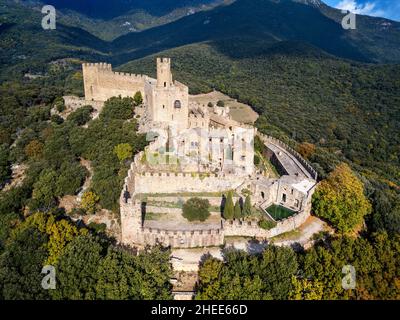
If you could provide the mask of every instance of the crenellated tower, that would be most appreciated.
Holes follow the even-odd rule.
[[[160,87],[168,88],[173,85],[172,75],[171,70],[171,59],[169,58],[157,58],[157,86]]]

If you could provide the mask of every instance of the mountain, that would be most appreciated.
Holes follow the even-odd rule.
[[[0,2],[0,62],[2,67],[0,69],[0,80],[11,79],[22,76],[26,73],[41,73],[46,72],[49,62],[66,58],[76,58],[86,60],[103,60],[109,58],[110,44],[96,37],[87,31],[79,28],[58,23],[56,30],[43,30],[41,26],[41,21],[43,16],[40,12],[26,7],[12,1]]]
[[[58,21],[69,26],[81,28],[104,40],[110,41],[122,35],[133,32],[137,32],[174,21],[185,16],[193,14],[199,11],[209,10],[219,5],[232,2],[232,0],[155,0],[148,1],[140,0],[131,1],[129,0],[118,0],[114,1],[92,0],[75,1],[61,0],[42,1],[36,0],[24,0],[23,2],[19,2],[27,7],[39,11],[43,5],[50,4],[56,7]]]
[[[115,0],[111,1],[107,0],[82,0],[78,1],[64,0],[46,0],[45,3],[52,5],[61,10],[66,9],[72,10],[93,18],[108,19],[123,15],[132,11],[144,11],[154,16],[163,16],[179,8],[197,7],[209,5],[216,2],[215,0]],[[27,2],[32,2],[28,0]]]
[[[238,0],[230,5],[218,7],[210,11],[197,13],[189,17],[185,17],[174,22],[139,33],[131,33],[113,41],[113,46],[117,49],[115,62],[142,57],[163,50],[189,44],[205,41],[225,39],[236,37],[266,41],[271,43],[281,41],[301,41],[306,42],[338,57],[366,62],[400,62],[400,23],[384,19],[361,16],[357,17],[358,29],[349,31],[343,29],[339,20],[340,11],[329,7],[318,1],[268,0]]]

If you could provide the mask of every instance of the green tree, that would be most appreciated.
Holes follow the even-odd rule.
[[[0,145],[0,184],[1,184],[7,179],[10,177],[10,171],[8,158],[9,156],[9,151],[7,147],[2,145]]]
[[[169,251],[157,247],[151,248],[147,248],[136,255],[117,248],[109,248],[106,256],[99,265],[98,276],[98,281],[96,287],[97,299],[127,300],[160,299],[171,299],[171,287],[169,280],[172,275],[169,260]]]
[[[94,192],[90,191],[86,191],[83,195],[82,197],[81,204],[81,208],[85,210],[86,212],[90,214],[94,214],[96,211],[96,206],[100,199]]]
[[[60,116],[56,114],[51,115],[51,119],[50,117],[51,122],[55,123],[59,125],[63,123],[64,121],[64,119]]]
[[[316,215],[327,220],[340,232],[349,232],[362,223],[364,218],[371,211],[371,206],[364,194],[364,187],[361,181],[356,177],[347,164],[341,163],[327,178],[327,179],[321,182],[313,196],[313,209]]]
[[[32,195],[33,199],[37,201],[38,205],[46,208],[50,208],[51,206],[55,205],[56,201],[56,192],[57,174],[54,170],[50,169],[44,169],[41,173],[37,182],[33,186],[33,191]]]
[[[113,97],[107,100],[104,105],[102,111],[99,116],[101,120],[106,120],[115,119],[126,120],[132,118],[133,114],[133,107],[134,103],[133,98],[127,97],[122,98],[120,97]]]
[[[134,105],[137,106],[141,105],[143,103],[143,99],[142,95],[140,91],[137,91],[134,96],[133,101],[134,101]]]
[[[226,199],[224,208],[223,213],[223,217],[227,220],[233,219],[234,215],[234,210],[233,195],[232,191],[229,191]]]
[[[250,195],[247,195],[245,199],[243,210],[243,216],[250,216],[252,212],[252,208]]]
[[[218,101],[217,102],[217,106],[221,107],[225,107],[225,102],[221,100],[220,100]]]
[[[73,112],[67,117],[67,121],[70,121],[80,126],[86,124],[90,119],[91,121],[91,115],[94,110],[92,106],[88,105],[77,109],[77,110]]]
[[[42,288],[41,284],[44,274],[41,274],[42,268],[47,255],[45,247],[47,240],[46,236],[42,234],[35,228],[27,228],[15,233],[6,246],[4,251],[0,257],[0,295],[2,299],[9,300],[15,300],[19,299],[26,300],[37,300],[48,299],[48,295],[49,291]]]
[[[53,106],[55,107],[57,111],[61,113],[62,112],[66,109],[64,101],[65,100],[61,97],[57,97],[54,101]]]
[[[127,143],[121,143],[123,144],[119,144],[114,147],[114,154],[116,154],[118,158],[121,162],[127,159],[132,158],[133,154],[133,149],[131,145]]]
[[[192,221],[205,221],[210,216],[209,207],[210,205],[208,200],[206,199],[197,198],[195,197],[196,198],[191,198],[184,203],[182,210],[183,214],[182,214],[187,220]]]
[[[239,199],[238,199],[235,204],[234,209],[234,217],[235,219],[239,219],[242,218],[242,211],[239,201]]]
[[[51,294],[54,299],[80,300],[85,299],[93,300],[96,296],[96,285],[98,278],[98,266],[101,261],[103,248],[97,239],[90,235],[81,235],[74,238],[65,248],[56,265],[57,279],[57,285],[56,290],[52,290]]]

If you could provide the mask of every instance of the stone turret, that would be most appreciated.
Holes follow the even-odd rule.
[[[168,88],[173,85],[171,69],[171,62],[170,58],[157,58],[157,86],[159,87],[163,87]]]

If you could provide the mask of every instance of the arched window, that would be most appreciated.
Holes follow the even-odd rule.
[[[180,100],[175,100],[174,104],[174,108],[181,108],[181,104]]]

